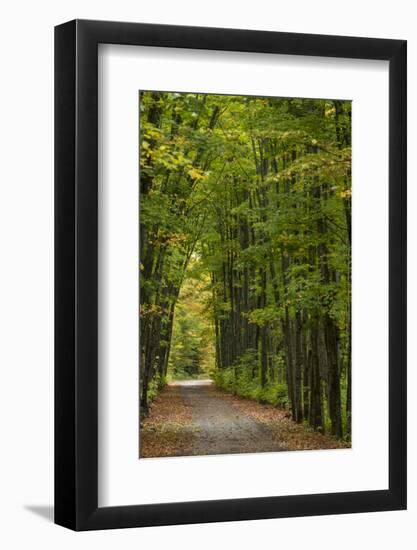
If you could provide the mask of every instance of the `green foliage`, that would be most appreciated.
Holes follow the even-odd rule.
[[[229,391],[263,402],[289,407],[298,422],[308,419],[313,428],[330,430],[333,434],[350,433],[349,414],[351,264],[350,229],[351,217],[351,102],[338,100],[228,96],[189,93],[141,92],[140,103],[140,218],[141,380],[150,375],[149,385],[141,390],[143,404],[168,375],[174,378],[205,376],[209,370],[218,384]]]
[[[289,403],[288,398],[288,389],[286,383],[279,384],[275,382],[268,382],[263,388],[259,380],[251,377],[249,372],[242,369],[238,369],[234,367],[229,367],[222,369],[218,369],[212,373],[213,379],[218,386],[225,390],[241,397],[255,400],[261,403],[287,408]]]
[[[166,384],[167,380],[160,375],[160,373],[156,373],[154,377],[151,380],[148,390],[148,402],[151,403],[155,398],[158,394],[164,385]]]
[[[259,367],[256,351],[250,350],[244,354],[234,366],[213,370],[212,375],[213,379],[218,386],[227,391],[236,395],[258,401],[265,404],[269,404],[283,408],[288,406],[288,389],[286,383],[279,383],[273,380],[268,380],[264,387],[261,386]]]
[[[207,282],[198,270],[198,262],[195,258],[189,266],[176,308],[174,320],[168,371],[173,380],[200,378],[208,378],[208,372],[214,365],[214,350],[212,324],[206,313],[206,303],[211,294],[204,288]]]

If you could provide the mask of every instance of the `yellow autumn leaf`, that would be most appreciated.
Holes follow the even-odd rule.
[[[199,180],[204,179],[205,175],[202,172],[195,168],[191,168],[188,172],[188,174],[191,178],[195,180]]]

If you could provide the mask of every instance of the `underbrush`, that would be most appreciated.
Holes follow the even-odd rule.
[[[263,388],[260,381],[260,377],[257,373],[252,378],[252,372],[243,365],[239,366],[217,369],[211,373],[212,378],[217,386],[229,392],[242,397],[252,399],[264,404],[269,404],[283,408],[288,408],[288,392],[286,383],[280,384],[274,381],[268,381]]]
[[[147,394],[148,402],[148,404],[152,403],[152,402],[157,396],[161,390],[167,383],[168,382],[167,377],[162,377],[160,374],[156,374],[153,379],[149,382]]]

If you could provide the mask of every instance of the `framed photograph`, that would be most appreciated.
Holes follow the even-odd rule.
[[[77,20],[55,27],[55,523],[76,530],[86,530],[406,509],[406,41],[395,40]]]

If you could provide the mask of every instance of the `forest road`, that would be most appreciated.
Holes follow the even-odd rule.
[[[193,422],[195,429],[193,441],[193,455],[206,455],[284,451],[285,449],[273,438],[272,433],[267,426],[244,414],[227,399],[225,394],[220,390],[209,380],[195,380],[191,381],[176,382],[182,398],[191,411]]]
[[[252,400],[237,397],[218,388],[209,380],[172,381],[163,388],[152,404],[149,415],[141,424],[139,450],[140,458],[168,457],[288,451],[319,449],[334,449],[349,448],[350,444],[316,432],[300,423],[295,423],[288,415],[288,411],[269,405],[265,405]]]

